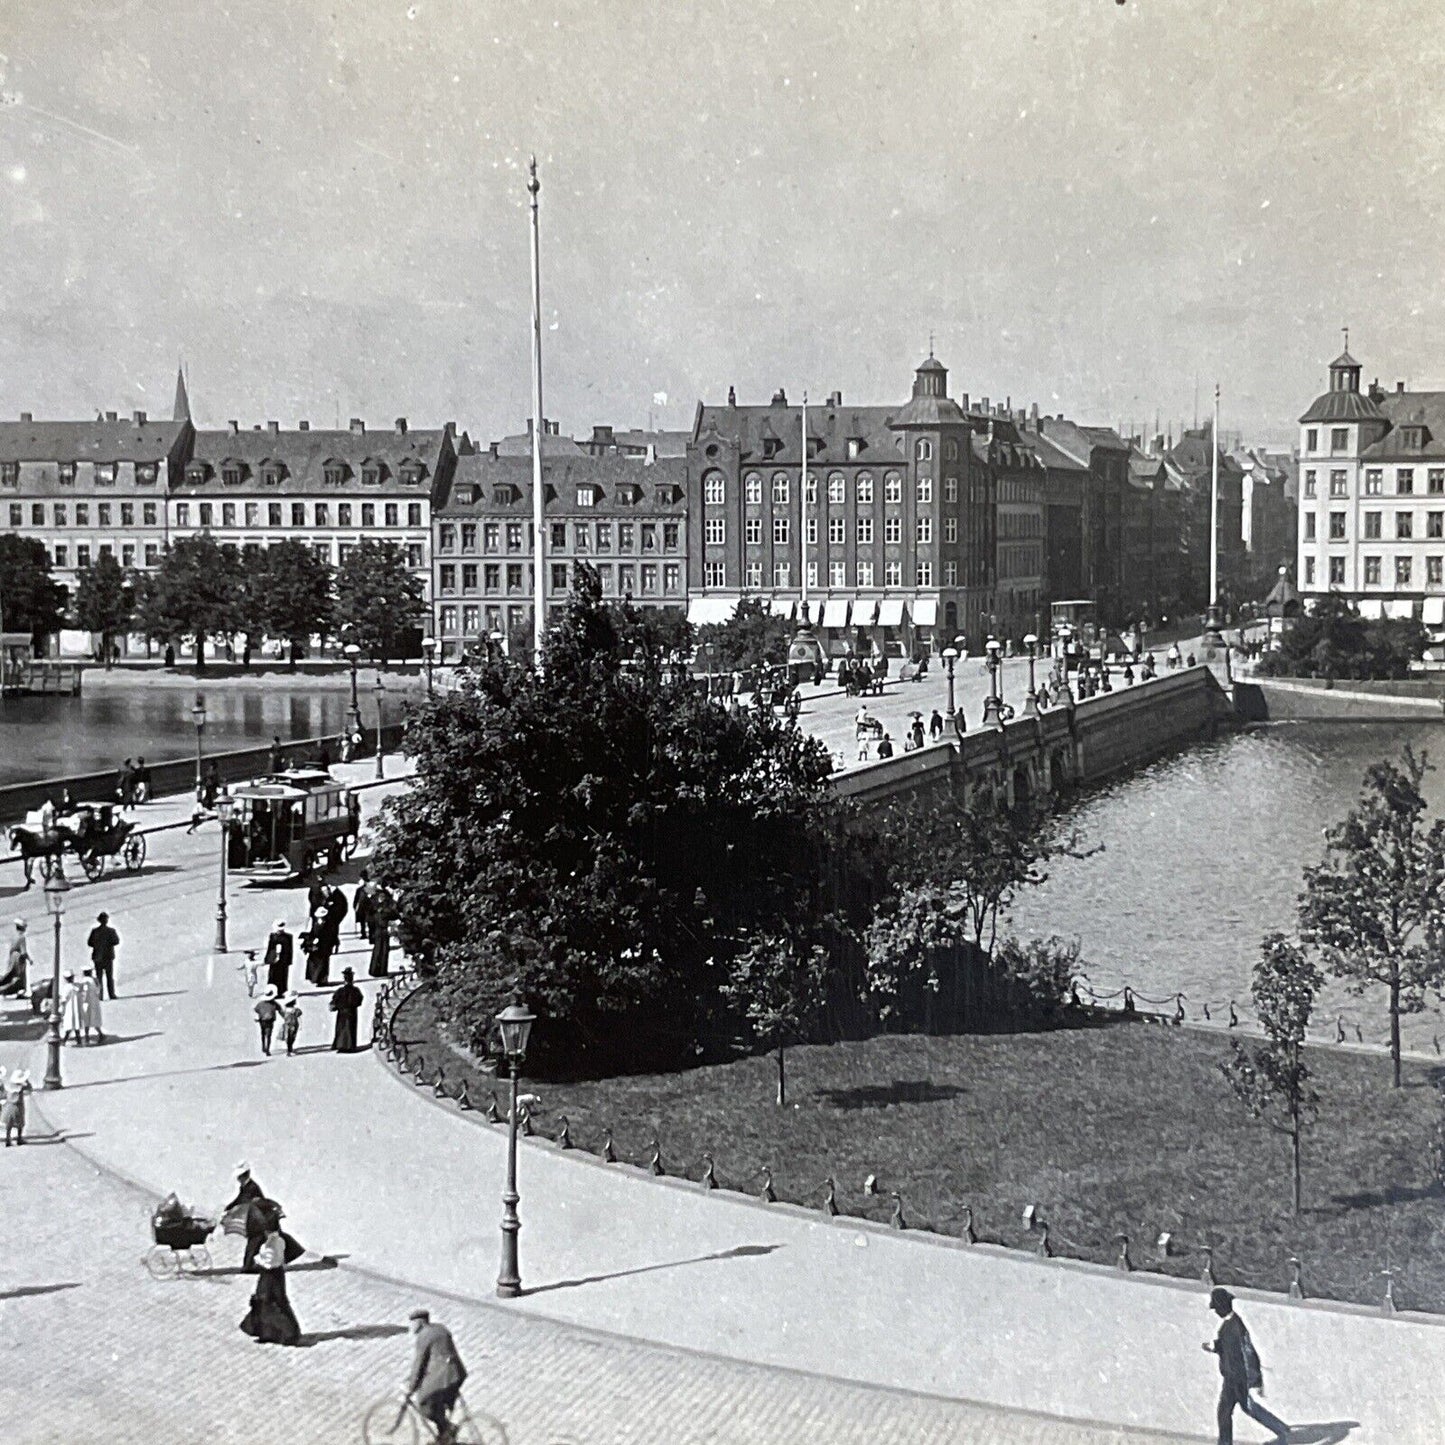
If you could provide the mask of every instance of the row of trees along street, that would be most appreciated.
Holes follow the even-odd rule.
[[[287,643],[292,668],[311,638],[342,634],[354,639],[371,660],[386,662],[411,647],[424,616],[422,585],[408,568],[401,548],[390,542],[362,541],[334,570],[302,542],[288,539],[261,550],[244,551],[204,534],[179,538],[168,546],[157,569],[141,572],[126,572],[108,551],[80,572],[73,608],[64,588],[52,580],[48,555],[39,541],[0,534],[0,558],[5,626],[38,638],[72,625],[100,637],[102,657],[109,663],[115,639],[134,632],[161,646],[189,640],[194,644],[197,670],[203,670],[209,640],[244,638],[240,657],[248,665],[255,647],[264,636]]]

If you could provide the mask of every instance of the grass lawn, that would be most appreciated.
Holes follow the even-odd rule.
[[[1128,1232],[1134,1266],[1194,1278],[1201,1272],[1201,1245],[1212,1245],[1219,1281],[1283,1291],[1290,1281],[1289,1256],[1301,1259],[1305,1294],[1376,1304],[1384,1297],[1383,1268],[1393,1267],[1399,1307],[1445,1311],[1445,1200],[1431,1188],[1430,1145],[1440,1106],[1427,1069],[1407,1065],[1405,1089],[1389,1089],[1389,1060],[1326,1050],[1311,1051],[1322,1107],[1304,1142],[1304,1214],[1296,1221],[1289,1211],[1289,1140],[1237,1104],[1218,1068],[1229,1047],[1219,1034],[1122,1022],[1057,1032],[943,1037],[900,1036],[788,1050],[789,1105],[775,1106],[775,1059],[763,1056],[684,1072],[561,1085],[527,1084],[542,1097],[536,1132],[553,1136],[564,1113],[575,1144],[598,1153],[609,1126],[618,1158],[644,1164],[656,1136],[667,1173],[700,1179],[709,1152],[722,1186],[760,1193],[762,1165],[770,1165],[778,1199],[820,1206],[825,1176],[835,1178],[840,1211],[886,1221],[892,1189],[901,1193],[908,1227],[960,1235],[969,1204],[980,1238],[1030,1251],[1039,1239],[1023,1227],[1022,1208],[1036,1204],[1055,1253],[1104,1263],[1118,1257],[1117,1235]],[[428,1000],[418,995],[396,1019],[397,1038],[421,1045],[430,1069],[443,1058],[450,1085],[469,1075],[458,1057],[438,1046]],[[484,1103],[497,1081],[472,1070],[469,1094]],[[1172,1233],[1179,1253],[1161,1261],[1154,1244],[1161,1231]],[[862,1193],[868,1174],[877,1175],[878,1196]]]

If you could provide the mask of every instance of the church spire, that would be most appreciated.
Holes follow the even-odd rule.
[[[173,422],[191,422],[191,415],[188,394],[183,370],[178,366],[176,389],[173,410]]]

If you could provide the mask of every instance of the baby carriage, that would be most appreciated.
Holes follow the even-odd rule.
[[[144,1257],[145,1267],[155,1279],[167,1279],[196,1274],[210,1269],[211,1261],[205,1242],[216,1226],[215,1221],[185,1207],[173,1192],[157,1207],[151,1221],[154,1244]]]

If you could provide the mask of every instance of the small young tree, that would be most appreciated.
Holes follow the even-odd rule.
[[[331,568],[319,559],[311,548],[293,538],[267,549],[260,585],[263,590],[263,613],[267,632],[289,642],[289,668],[294,671],[303,645],[314,635],[324,635],[330,630],[333,615]]]
[[[1427,992],[1440,990],[1445,966],[1445,821],[1427,822],[1421,783],[1429,767],[1426,756],[1407,747],[1400,764],[1383,760],[1367,769],[1362,799],[1343,822],[1326,830],[1326,856],[1320,864],[1306,869],[1299,907],[1300,936],[1305,946],[1315,952],[1331,975],[1341,979],[1358,995],[1373,983],[1386,989],[1394,1088],[1402,1086],[1400,1016],[1422,1010]]]
[[[102,660],[106,669],[111,667],[113,640],[116,634],[125,632],[134,614],[134,594],[132,586],[112,553],[107,551],[101,553],[93,563],[79,574],[76,602],[76,616],[79,626],[88,632],[100,634]]]
[[[408,569],[403,551],[396,543],[364,541],[353,548],[337,571],[335,619],[339,630],[349,629],[370,658],[384,663],[398,654],[407,636],[418,628],[424,616],[422,583]]]
[[[779,931],[749,938],[730,960],[730,971],[721,988],[724,997],[747,1019],[757,1040],[767,1048],[776,1050],[777,1070],[776,1104],[781,1108],[786,1102],[786,1074],[785,1051],[789,1044],[805,1042],[826,1000],[830,973],[828,953],[820,944]]]
[[[1303,1119],[1317,1108],[1318,1100],[1302,1050],[1317,992],[1323,984],[1323,975],[1300,948],[1275,931],[1262,939],[1261,956],[1253,971],[1252,996],[1266,1038],[1263,1045],[1250,1047],[1235,1040],[1232,1058],[1220,1066],[1235,1093],[1257,1117],[1276,1110],[1283,1113],[1291,1143],[1293,1212],[1298,1215],[1301,1209],[1301,1134]]]

